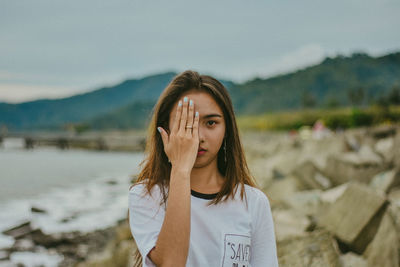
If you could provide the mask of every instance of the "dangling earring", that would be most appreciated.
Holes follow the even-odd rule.
[[[224,156],[225,164],[227,160],[226,159],[226,138],[224,138]]]

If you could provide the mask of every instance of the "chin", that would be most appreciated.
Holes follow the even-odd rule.
[[[193,168],[200,168],[205,167],[209,165],[214,161],[212,160],[216,160],[216,157],[215,157],[211,159],[210,158],[206,158],[200,157],[201,158],[197,158],[193,166]]]
[[[196,160],[195,165],[194,163],[193,168],[201,168],[206,166],[209,164],[206,162],[204,162]]]

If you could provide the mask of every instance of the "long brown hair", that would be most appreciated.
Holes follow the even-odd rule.
[[[218,170],[224,178],[224,183],[221,190],[214,199],[207,203],[210,205],[225,201],[230,197],[233,198],[240,184],[241,190],[240,194],[242,201],[245,194],[244,183],[254,187],[259,187],[251,176],[248,168],[240,138],[231,100],[228,92],[224,85],[214,78],[207,75],[199,75],[196,71],[188,70],[174,77],[161,94],[154,108],[151,122],[148,129],[148,135],[145,152],[145,158],[140,165],[144,165],[139,175],[135,184],[140,183],[145,183],[148,195],[155,185],[159,186],[162,193],[162,204],[166,202],[168,194],[171,166],[165,153],[161,136],[157,130],[158,125],[169,131],[169,116],[174,105],[184,93],[190,90],[195,90],[205,92],[212,96],[223,112],[226,126],[225,132],[226,152],[224,150],[222,145],[218,153],[217,160]],[[141,265],[141,256],[137,250],[136,257],[138,260],[136,266]]]

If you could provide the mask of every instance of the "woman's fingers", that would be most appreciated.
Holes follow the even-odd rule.
[[[164,148],[164,150],[167,145],[169,140],[168,133],[161,127],[157,127],[158,132],[159,131],[163,142]]]
[[[199,121],[199,113],[200,112],[196,111],[193,124],[193,136],[197,141],[198,137],[198,133]]]
[[[186,126],[191,127],[193,127],[194,113],[194,105],[193,100],[190,100],[189,102],[187,124]],[[191,137],[192,132],[192,128],[186,128],[186,134],[190,135]]]
[[[179,130],[177,130],[183,134],[185,133],[186,127],[188,106],[188,97],[184,97],[183,105],[182,108],[182,112],[180,120]]]
[[[179,100],[174,121],[173,120],[173,124],[171,128],[171,132],[177,132],[179,128],[180,121],[182,110],[182,102],[183,101]]]

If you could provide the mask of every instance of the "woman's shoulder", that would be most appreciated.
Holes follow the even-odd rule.
[[[139,191],[146,187],[146,185],[145,181],[140,181],[142,182],[136,182],[131,185],[130,184],[129,191]]]
[[[146,180],[142,180],[144,181],[137,182],[130,186],[129,190],[129,194],[131,195],[135,195],[139,197],[151,197],[155,199],[158,199],[161,193],[161,190],[160,190],[158,185],[157,184],[152,187],[149,193],[149,190],[148,192],[147,182]]]
[[[267,203],[269,206],[269,200],[267,196],[263,191],[256,187],[255,187],[245,184],[245,190],[247,199],[252,203]]]

